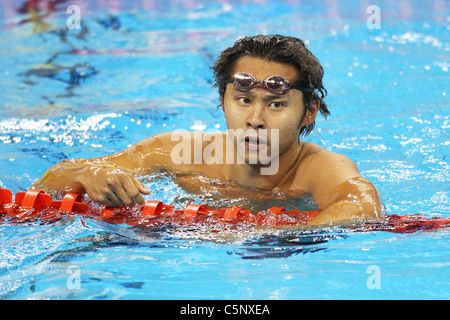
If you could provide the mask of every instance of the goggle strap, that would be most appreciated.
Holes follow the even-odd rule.
[[[312,89],[300,86],[300,84],[296,83],[292,83],[289,85],[290,89],[295,89],[303,92],[314,93],[314,90]]]

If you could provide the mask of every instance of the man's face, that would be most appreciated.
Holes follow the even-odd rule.
[[[222,102],[228,129],[245,131],[249,129],[256,129],[256,135],[261,137],[265,129],[267,133],[267,143],[248,138],[238,137],[235,143],[239,144],[239,139],[245,144],[246,154],[239,154],[248,162],[249,154],[261,152],[263,148],[267,148],[267,155],[272,155],[271,149],[277,142],[279,146],[279,154],[273,156],[279,157],[290,148],[297,146],[301,127],[310,123],[314,120],[308,112],[305,118],[302,92],[297,90],[289,90],[283,94],[274,94],[266,90],[263,85],[258,84],[252,89],[246,92],[236,89],[233,83],[228,83]],[[237,60],[231,75],[232,77],[237,73],[248,73],[254,76],[257,81],[262,81],[272,76],[282,76],[291,83],[295,82],[299,76],[297,70],[292,65],[273,62],[250,56],[244,56]],[[278,130],[279,141],[272,141],[273,130]]]

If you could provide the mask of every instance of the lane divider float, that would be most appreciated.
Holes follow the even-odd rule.
[[[306,224],[321,212],[320,210],[313,211],[285,210],[285,207],[272,207],[254,214],[250,210],[246,210],[239,206],[217,209],[211,208],[206,205],[192,204],[183,209],[177,209],[160,201],[151,200],[146,202],[143,206],[114,208],[99,206],[94,207],[82,202],[82,195],[70,192],[65,195],[62,200],[53,200],[51,196],[40,190],[29,190],[25,192],[18,192],[14,198],[10,189],[0,188],[0,221],[7,220],[13,223],[32,222],[36,221],[47,222],[56,221],[67,215],[83,215],[106,221],[110,223],[146,226],[148,227],[171,224],[194,224],[203,223],[212,225],[218,223],[235,225],[240,224],[249,224],[261,226],[297,226]],[[407,233],[425,230],[434,230],[450,227],[450,217],[437,217],[431,218],[415,214],[400,216],[393,214],[378,222],[371,222],[365,223],[360,226],[350,226],[351,229],[358,231],[373,231],[377,230],[403,233]]]
[[[153,226],[170,223],[180,224],[193,223],[224,223],[231,224],[246,223],[258,225],[303,225],[320,213],[320,210],[314,211],[303,211],[295,210],[285,211],[285,207],[274,207],[260,212],[255,215],[249,210],[245,210],[241,207],[235,206],[223,209],[217,209],[211,208],[206,205],[191,204],[184,209],[177,209],[160,201],[148,201],[141,207],[136,206],[132,208],[125,207],[115,208],[98,206],[94,208],[82,202],[81,195],[70,192],[66,194],[62,200],[53,200],[51,196],[40,190],[29,190],[25,192],[18,192],[13,199],[12,193],[9,189],[0,188],[0,218],[7,218],[14,222],[22,222],[38,220],[45,221],[59,219],[66,215],[71,215],[75,214],[88,216],[114,223],[126,223],[130,225],[136,225]]]

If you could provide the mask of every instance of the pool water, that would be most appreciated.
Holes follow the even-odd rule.
[[[0,111],[0,187],[8,188],[14,193],[25,190],[51,166],[63,159],[100,156],[120,151],[151,135],[176,129],[199,130],[226,130],[216,90],[212,88],[212,65],[219,53],[241,36],[276,33],[296,36],[305,40],[325,69],[326,100],[332,114],[327,120],[318,119],[316,128],[305,140],[350,157],[379,190],[388,214],[421,214],[429,217],[450,215],[449,186],[449,82],[450,20],[449,3],[445,1],[376,1],[380,11],[379,28],[373,28],[368,1],[203,1],[144,1],[110,2],[92,1],[26,1],[0,3],[0,81],[2,104]],[[148,228],[113,225],[90,218],[73,216],[53,223],[0,223],[0,299],[400,299],[450,299],[450,258],[448,230],[404,234],[376,231],[359,232],[337,227],[307,230],[241,227],[231,232],[211,233],[208,229]],[[168,173],[140,178],[153,193],[145,198],[182,206],[189,202],[220,201],[214,194],[191,195],[182,190]],[[80,29],[68,29],[68,5],[80,7]]]

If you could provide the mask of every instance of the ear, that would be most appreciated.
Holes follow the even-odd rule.
[[[301,125],[301,127],[307,126],[314,122],[317,116],[319,109],[320,105],[320,101],[318,99],[313,106],[308,110],[307,111]]]

